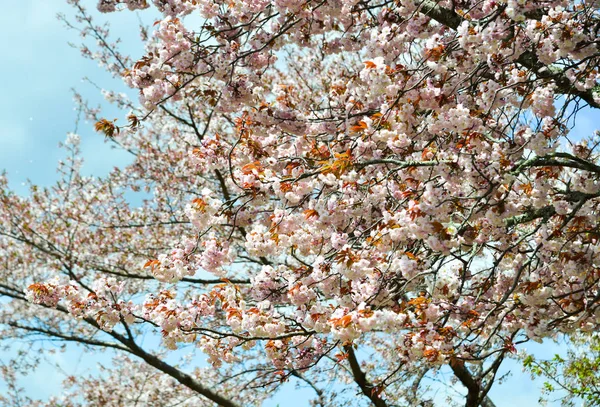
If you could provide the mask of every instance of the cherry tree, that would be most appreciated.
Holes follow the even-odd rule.
[[[64,145],[68,156],[59,166],[60,179],[51,189],[32,186],[28,197],[10,192],[6,176],[0,178],[0,294],[3,298],[0,320],[2,340],[63,341],[118,351],[110,377],[68,377],[66,394],[50,401],[49,405],[258,405],[291,377],[314,391],[314,405],[426,405],[433,402],[430,377],[447,370],[465,390],[450,402],[468,406],[494,406],[488,394],[504,361],[515,356],[525,342],[589,334],[600,324],[599,134],[575,134],[571,130],[581,109],[600,109],[600,6],[597,1],[523,0],[324,0],[320,1],[192,0],[153,0],[162,18],[141,31],[146,54],[137,61],[120,52],[107,27],[94,23],[81,0],[68,0],[77,9],[77,21],[68,25],[94,44],[81,50],[140,94],[137,101],[107,90],[105,97],[123,109],[118,122],[79,102],[106,141],[131,153],[132,163],[103,177],[82,176],[78,135],[70,134]],[[99,0],[98,10],[108,13],[151,8],[147,0]],[[167,362],[168,353],[183,346],[208,362],[209,368]],[[143,336],[161,337],[160,350],[143,345]],[[1,370],[9,380],[29,364]],[[133,204],[132,195],[145,197],[140,205]],[[189,16],[202,17],[192,25]]]

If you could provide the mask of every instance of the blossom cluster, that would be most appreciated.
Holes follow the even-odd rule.
[[[154,1],[163,17],[146,43],[146,55],[119,72],[126,84],[139,92],[141,107],[129,116],[130,124],[110,138],[133,154],[134,163],[102,180],[80,177],[76,157],[61,167],[65,177],[55,192],[35,190],[30,200],[0,194],[4,208],[18,208],[0,215],[0,232],[28,246],[28,252],[9,247],[14,268],[44,265],[44,272],[30,271],[27,299],[90,320],[116,337],[120,329],[155,329],[168,349],[193,342],[215,367],[240,366],[268,383],[280,382],[291,375],[339,378],[349,373],[339,366],[348,362],[354,381],[372,401],[380,396],[397,401],[409,393],[393,391],[405,369],[435,369],[447,363],[457,372],[464,363],[492,363],[478,382],[492,381],[498,367],[490,361],[516,351],[516,343],[596,330],[600,325],[600,235],[597,228],[600,199],[599,134],[573,143],[569,131],[573,102],[599,109],[598,11],[592,2],[497,0],[449,2],[402,0],[391,3],[342,1]],[[378,385],[366,388],[353,348],[376,354],[379,364],[362,366]],[[149,7],[149,1],[100,1],[103,12]],[[150,197],[137,208],[131,208],[125,194],[143,189]],[[195,14],[204,19],[200,27],[187,27],[184,17]]]

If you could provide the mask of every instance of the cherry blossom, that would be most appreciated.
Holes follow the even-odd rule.
[[[314,390],[314,405],[341,405],[361,392],[361,402],[382,406],[427,403],[431,398],[422,379],[447,368],[467,390],[463,406],[493,405],[488,395],[501,363],[525,343],[595,331],[600,326],[600,260],[598,218],[600,198],[599,134],[574,134],[570,130],[581,108],[600,108],[598,30],[600,16],[597,2],[491,0],[477,1],[283,1],[101,0],[97,9],[107,13],[156,7],[163,17],[150,29],[144,55],[135,62],[120,54],[107,29],[96,27],[79,0],[70,0],[79,12],[78,30],[99,42],[98,50],[82,49],[139,94],[139,105],[114,92],[104,91],[106,98],[121,107],[129,125],[110,120],[79,102],[107,141],[132,153],[133,163],[102,178],[81,176],[77,135],[70,135],[64,146],[68,157],[59,167],[61,178],[53,188],[31,187],[30,196],[20,197],[8,190],[6,177],[0,179],[0,249],[3,259],[0,295],[9,299],[0,317],[6,338],[31,334],[85,343],[90,346],[109,346],[138,357],[116,360],[133,387],[148,374],[160,400],[208,400],[224,406],[260,405],[266,393],[293,377]],[[144,348],[139,337],[158,334],[165,352],[193,344],[212,366],[213,372],[190,374]],[[142,190],[148,198],[138,206],[131,205],[127,195]],[[82,387],[105,380],[76,378],[70,385]],[[106,383],[116,397],[126,390],[121,383]],[[187,15],[203,18],[200,26],[188,25]],[[83,397],[93,404],[100,397],[89,389]]]

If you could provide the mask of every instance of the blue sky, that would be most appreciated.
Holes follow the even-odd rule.
[[[94,105],[102,102],[102,98],[92,85],[81,81],[86,75],[101,87],[122,91],[126,89],[119,80],[114,80],[92,61],[83,59],[78,50],[69,46],[68,42],[81,43],[77,32],[66,29],[56,17],[57,13],[73,14],[64,0],[18,0],[10,3],[0,15],[0,51],[3,55],[0,79],[0,88],[5,96],[0,99],[0,168],[8,170],[11,186],[21,192],[25,191],[21,185],[26,179],[30,179],[36,184],[47,185],[56,179],[56,163],[63,153],[57,146],[59,142],[64,140],[67,132],[74,130],[77,113],[74,109],[72,87],[76,89]],[[127,155],[109,148],[102,136],[94,133],[91,125],[82,122],[79,127],[85,159],[84,172],[91,174],[104,174],[114,165],[123,163]],[[126,36],[125,46],[138,55],[142,50],[135,29],[138,25],[137,17],[131,13],[121,13],[113,16],[117,33]],[[89,1],[91,10],[96,2]]]
[[[4,94],[0,101],[0,169],[8,171],[11,187],[24,195],[27,191],[23,184],[27,178],[37,185],[50,185],[56,178],[56,162],[63,155],[57,144],[65,139],[66,133],[74,130],[77,113],[74,109],[71,88],[75,88],[94,105],[103,102],[98,90],[81,79],[86,76],[103,88],[126,92],[120,81],[112,78],[93,62],[82,58],[78,50],[70,47],[67,42],[79,43],[80,39],[76,32],[67,30],[56,18],[57,13],[73,14],[64,0],[19,0],[5,3],[4,13],[0,13],[0,53],[3,57],[0,69],[0,88]],[[92,124],[82,121],[79,125],[79,133],[82,137],[82,149],[85,160],[83,171],[88,174],[104,175],[115,165],[127,163],[127,154],[112,149],[104,142],[104,138],[93,131]],[[498,407],[537,405],[539,382],[533,384],[516,363],[508,363],[514,372],[504,384],[494,387],[491,396]],[[138,18],[133,12],[111,14],[110,19],[115,34],[124,38],[124,52],[139,56],[142,50],[137,34]],[[23,383],[29,395],[36,397],[45,397],[58,392],[62,378],[50,364],[46,364]],[[52,362],[57,363],[68,373],[84,372],[103,357],[82,357],[81,351],[76,346],[69,346],[67,352],[52,357]],[[309,391],[295,391],[291,382],[284,392],[279,393],[267,406],[305,406]],[[600,120],[597,114],[587,111],[580,115],[575,138],[588,134],[596,128]],[[548,343],[543,345],[532,344],[542,355],[549,356],[560,349],[558,345]],[[110,109],[106,111],[107,117],[123,117],[122,113]],[[143,21],[151,23],[154,16],[142,12]],[[86,5],[92,10],[96,1],[87,1]],[[0,359],[6,358],[7,353],[0,353]]]

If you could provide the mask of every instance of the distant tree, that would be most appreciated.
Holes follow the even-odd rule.
[[[600,17],[598,1],[508,0],[285,1],[235,0],[154,0],[164,17],[142,33],[146,55],[135,61],[120,53],[106,26],[95,25],[79,0],[70,0],[79,15],[73,26],[99,46],[81,50],[140,93],[140,107],[122,95],[104,91],[107,98],[122,107],[129,124],[103,118],[96,110],[81,106],[109,141],[132,154],[133,163],[104,177],[83,177],[77,134],[67,138],[68,158],[58,166],[62,178],[51,189],[32,186],[29,197],[10,192],[6,176],[0,179],[0,280],[2,340],[66,341],[123,352],[107,375],[68,378],[75,391],[48,404],[69,406],[190,405],[257,406],[291,377],[314,389],[314,405],[429,405],[433,397],[427,378],[446,368],[466,389],[462,400],[454,396],[451,401],[468,407],[494,405],[488,395],[501,365],[523,342],[596,331],[600,321],[599,134],[570,134],[581,108],[599,109]],[[185,344],[194,344],[213,366],[205,370],[166,362],[165,354]],[[147,0],[100,0],[98,7],[103,12],[149,8]],[[141,340],[160,335],[165,349],[159,354]],[[18,364],[3,369],[9,381],[19,372]],[[139,205],[131,204],[134,191],[147,198]],[[187,15],[203,16],[200,25],[190,25]],[[18,405],[18,390],[4,402]]]
[[[551,360],[538,360],[531,355],[527,356],[524,360],[525,368],[535,377],[545,377],[544,388],[546,399],[560,400],[563,406],[575,406],[583,401],[585,406],[600,406],[600,336],[596,333],[589,335],[580,335],[570,339],[574,346],[569,349],[566,355],[555,355]]]

